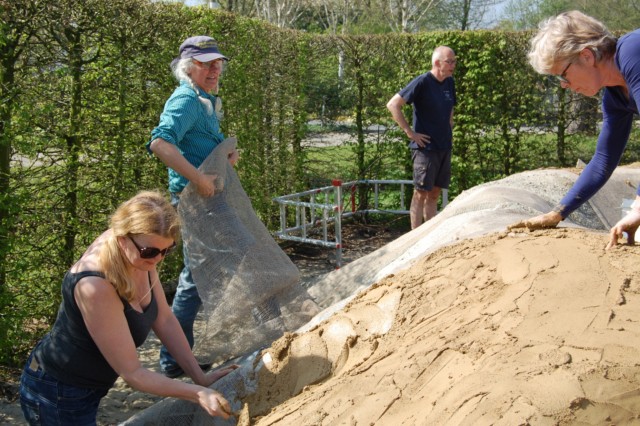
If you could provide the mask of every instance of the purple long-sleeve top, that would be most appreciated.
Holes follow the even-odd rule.
[[[614,60],[615,64],[622,74],[628,89],[628,97],[623,91],[621,87],[605,87],[602,104],[603,120],[602,130],[599,135],[594,155],[576,182],[554,210],[558,212],[565,218],[593,196],[607,181],[619,163],[629,138],[631,129],[633,124],[634,114],[638,114],[638,106],[640,102],[640,29],[625,35],[618,40]],[[640,196],[640,186],[636,192]]]

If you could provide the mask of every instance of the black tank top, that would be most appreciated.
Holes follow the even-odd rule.
[[[65,275],[62,285],[62,300],[56,320],[51,330],[36,347],[35,356],[45,372],[58,380],[71,385],[85,388],[108,389],[112,387],[118,376],[108,363],[94,342],[86,327],[84,320],[74,297],[74,289],[80,279],[90,276],[106,277],[99,271],[86,271],[75,273],[69,271]],[[137,348],[144,343],[158,314],[157,304],[152,290],[150,303],[142,313],[132,308],[128,301],[122,298],[124,312],[134,342]]]

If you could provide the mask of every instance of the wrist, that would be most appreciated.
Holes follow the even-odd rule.
[[[548,213],[550,217],[554,220],[556,220],[559,222],[563,220],[564,219],[561,213],[556,211],[552,211]]]
[[[198,186],[200,186],[204,184],[206,177],[206,175],[202,172],[199,169],[197,172],[197,177],[196,182]]]
[[[204,388],[207,388],[206,375],[205,377],[203,373],[203,376],[195,379],[192,378],[192,379],[194,383],[195,384]]]
[[[565,209],[565,206],[561,204],[557,204],[549,213],[550,214],[555,213],[559,219],[560,221],[565,219],[564,218],[566,217],[564,213]]]

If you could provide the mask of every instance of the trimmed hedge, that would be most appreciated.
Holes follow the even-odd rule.
[[[324,179],[400,178],[410,176],[410,160],[403,134],[396,129],[385,106],[387,101],[414,77],[430,69],[432,48],[444,43],[456,50],[459,60],[455,76],[459,102],[455,111],[453,181],[449,196],[481,183],[534,167],[568,165],[575,160],[571,112],[585,110],[572,106],[578,101],[547,78],[534,74],[524,58],[530,34],[483,31],[331,37],[278,29],[263,22],[239,17],[223,12],[136,0],[61,0],[44,6],[36,0],[15,0],[0,3],[3,12],[0,27],[0,157],[0,208],[0,363],[17,366],[55,318],[62,276],[94,237],[106,228],[109,215],[117,205],[142,189],[166,189],[166,168],[143,148],[175,84],[168,67],[182,40],[195,34],[209,34],[218,40],[222,52],[231,58],[222,79],[223,131],[238,138],[241,154],[237,170],[256,211],[268,227],[274,228],[278,218],[273,196],[304,190]],[[339,120],[350,122],[352,167],[322,170],[307,158],[310,148],[303,145],[309,119]],[[177,255],[162,264],[162,278],[167,282],[176,278],[181,264]],[[382,125],[384,130],[372,135],[371,125]],[[550,133],[543,140],[537,133]]]

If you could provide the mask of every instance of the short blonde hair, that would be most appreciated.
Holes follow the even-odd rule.
[[[616,39],[608,30],[605,25],[597,20],[578,11],[574,10],[563,13],[541,22],[538,33],[531,39],[531,47],[527,57],[531,65],[539,74],[549,74],[556,63],[569,61],[578,56],[580,52],[587,48],[593,51],[597,61],[612,57],[615,52],[616,44]]]
[[[180,235],[180,226],[179,217],[176,210],[164,196],[154,191],[142,191],[119,206],[113,214],[110,221],[111,234],[107,240],[104,247],[100,252],[100,260],[106,279],[112,283],[120,296],[131,302],[136,296],[134,283],[130,275],[131,265],[126,259],[118,243],[118,237],[127,237],[133,235],[155,235],[171,239],[178,242]]]

